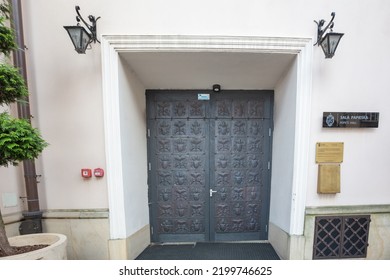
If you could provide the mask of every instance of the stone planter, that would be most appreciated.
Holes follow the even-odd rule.
[[[40,233],[36,234],[30,234],[11,237],[9,239],[11,246],[18,246],[31,245],[46,244],[50,246],[44,248],[26,253],[0,258],[0,260],[66,260],[67,258],[66,248],[67,242],[67,238],[64,234],[46,233]]]

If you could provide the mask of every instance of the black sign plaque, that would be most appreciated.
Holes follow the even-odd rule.
[[[379,112],[323,112],[323,120],[322,127],[327,128],[378,128],[379,122]]]

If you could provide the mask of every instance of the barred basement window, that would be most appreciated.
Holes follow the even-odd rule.
[[[315,220],[315,228],[313,252],[313,259],[351,258],[365,258],[367,254],[368,241],[369,225],[371,220],[369,215],[354,215],[352,216],[318,216]]]

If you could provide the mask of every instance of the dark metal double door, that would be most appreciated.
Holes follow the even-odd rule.
[[[266,240],[268,236],[267,231],[268,226],[269,210],[272,111],[273,91],[225,91],[221,93],[213,93],[209,91],[170,91],[148,90],[147,94],[149,183],[149,199],[152,233],[152,241],[159,242]],[[198,93],[204,94],[201,99],[207,100],[199,100]]]

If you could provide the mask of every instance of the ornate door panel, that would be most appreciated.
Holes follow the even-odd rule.
[[[147,91],[149,179],[149,194],[152,230],[152,240],[160,242],[226,240],[267,239],[266,226],[268,222],[269,200],[269,172],[268,168],[270,140],[268,133],[271,123],[271,92],[225,92],[218,95],[210,92],[211,98],[206,101],[197,101],[198,91]]]
[[[150,164],[149,181],[151,208],[151,215],[153,230],[151,238],[155,241],[167,242],[172,241],[201,241],[208,240],[209,232],[209,214],[208,193],[209,179],[208,175],[209,163],[209,143],[208,139],[209,123],[208,113],[209,109],[209,103],[197,100],[197,94],[166,92],[148,92],[148,119],[150,133],[149,138],[149,160]]]
[[[211,239],[216,241],[223,240],[252,240],[267,239],[266,228],[268,224],[269,198],[269,176],[270,146],[271,110],[270,95],[259,95],[259,93],[225,93],[216,96],[211,108],[210,133],[211,138],[210,151],[212,155],[211,160],[210,187],[212,188],[211,211]]]

